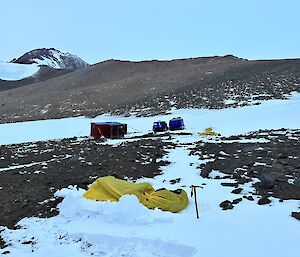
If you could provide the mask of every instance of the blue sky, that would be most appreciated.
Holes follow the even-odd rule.
[[[1,36],[0,59],[7,61],[35,48],[50,47],[76,54],[88,62],[93,63],[108,59],[144,60],[149,59],[167,59],[230,54],[249,59],[260,59],[300,57],[300,0],[292,0],[190,0],[99,0],[0,0],[0,12]]]

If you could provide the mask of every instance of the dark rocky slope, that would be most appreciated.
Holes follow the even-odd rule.
[[[174,60],[170,61],[153,61],[135,62],[110,60],[92,66],[41,82],[32,84],[17,88],[0,92],[0,108],[1,123],[7,122],[65,117],[82,115],[93,116],[108,112],[115,114],[128,115],[132,113],[145,116],[168,112],[171,107],[184,108],[192,107],[199,108],[219,108],[234,107],[252,104],[256,104],[259,99],[283,99],[293,91],[300,91],[300,59],[290,60],[262,61],[249,61],[230,56],[224,57],[214,57]]]

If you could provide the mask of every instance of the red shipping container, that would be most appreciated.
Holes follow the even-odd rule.
[[[127,124],[123,124],[118,122],[95,122],[91,123],[91,136],[95,138],[96,140],[102,138],[102,137],[107,138],[115,139],[116,138],[123,138],[124,136],[127,132]]]

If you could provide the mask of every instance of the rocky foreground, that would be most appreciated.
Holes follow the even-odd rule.
[[[173,139],[180,135],[166,133],[156,136],[150,134],[142,138],[136,138],[113,146],[85,138],[74,138],[55,141],[28,143],[16,145],[0,146],[1,155],[0,170],[0,203],[2,207],[0,211],[0,226],[14,227],[19,220],[25,217],[49,217],[57,214],[56,206],[62,200],[53,196],[57,190],[73,184],[86,189],[97,177],[111,175],[132,180],[143,177],[153,177],[161,173],[161,167],[170,164],[162,159],[170,149],[182,146]],[[203,163],[199,166],[199,176],[214,179],[228,178],[232,179],[232,183],[221,183],[226,187],[232,187],[232,192],[237,195],[237,200],[220,202],[220,207],[225,210],[232,208],[242,200],[253,201],[253,194],[262,196],[256,204],[270,204],[270,197],[278,198],[282,201],[290,199],[300,200],[300,130],[274,130],[255,132],[245,135],[210,140],[200,141],[196,144],[189,143],[190,154],[198,156]],[[243,193],[242,186],[248,183],[255,189],[255,193]],[[299,210],[295,210],[293,216],[299,220]],[[213,171],[219,171],[223,175],[211,176]],[[176,183],[181,178],[176,179],[170,183]]]
[[[3,207],[0,212],[0,225],[13,227],[17,221],[24,217],[38,216],[39,217],[46,217],[57,214],[55,208],[60,199],[54,199],[52,194],[59,189],[74,185],[85,189],[98,177],[110,175],[134,180],[143,177],[152,177],[160,173],[160,167],[166,164],[161,159],[165,153],[164,147],[168,145],[159,139],[155,140],[141,140],[130,143],[124,143],[115,147],[108,145],[102,145],[98,142],[93,140],[85,139],[79,140],[75,138],[56,141],[30,143],[19,145],[1,146],[2,159],[0,165],[0,203]]]
[[[206,162],[199,166],[201,177],[209,178],[212,171],[220,171],[224,176],[215,175],[214,179],[229,178],[235,181],[232,183],[222,183],[223,186],[232,187],[232,192],[244,198],[238,197],[235,201],[231,202],[226,200],[219,205],[225,210],[231,209],[243,199],[254,201],[252,194],[243,194],[243,185],[250,183],[255,189],[255,195],[260,195],[261,197],[257,203],[261,205],[271,203],[270,197],[278,198],[282,201],[291,199],[296,200],[300,200],[300,130],[285,130],[279,130],[265,131],[263,130],[239,136],[232,136],[228,138],[221,138],[221,141],[216,143],[207,143],[199,142],[196,147],[192,148],[191,154],[199,156],[199,159]],[[300,219],[300,213],[298,209],[298,212],[291,213],[293,217]],[[253,140],[258,140],[254,144]]]

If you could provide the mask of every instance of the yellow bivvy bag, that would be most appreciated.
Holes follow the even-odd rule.
[[[118,202],[121,196],[128,194],[131,195],[135,195],[143,205],[150,209],[158,208],[164,211],[168,211],[176,213],[184,209],[188,206],[188,198],[187,193],[183,190],[169,191],[171,190],[162,189],[155,191],[153,187],[148,183],[145,182],[141,183],[137,183],[129,182],[124,180],[118,179],[112,176],[106,176],[96,180],[89,189],[83,196],[88,199],[100,201],[107,201]]]
[[[214,129],[211,128],[206,128],[205,131],[198,133],[199,135],[204,137],[209,136],[220,136],[220,134],[212,130]]]

